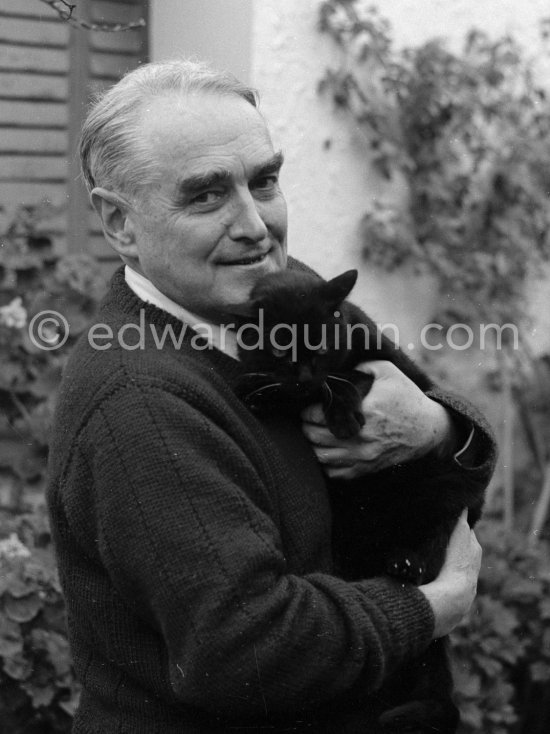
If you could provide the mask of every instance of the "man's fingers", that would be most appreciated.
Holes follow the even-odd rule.
[[[303,424],[302,427],[303,433],[314,446],[325,447],[335,447],[338,445],[338,441],[328,428],[322,426],[310,424]]]
[[[302,420],[308,423],[320,425],[326,425],[326,423],[321,405],[317,403],[307,407],[302,411],[301,416]]]
[[[398,368],[391,362],[387,360],[372,360],[374,361],[364,362],[357,366],[355,369],[371,375],[376,379],[386,377],[392,376]]]
[[[357,453],[359,448],[361,451],[361,459],[365,451],[368,454],[367,459],[374,450],[375,452],[375,443],[373,440],[371,449],[371,440],[357,436],[344,439],[339,439],[325,426],[306,423],[302,423],[302,430],[307,439],[312,443],[313,447],[329,447],[339,449],[344,453],[348,454],[353,451],[355,461],[358,458]]]
[[[340,449],[336,448],[314,448],[315,453],[320,464],[336,467],[348,467],[354,465],[356,462]]]
[[[482,559],[483,551],[482,546],[481,546],[473,529],[469,532],[471,532],[471,538],[475,553],[476,553],[477,568],[478,572],[480,571]]]
[[[467,521],[467,514],[463,513],[458,519],[449,541],[449,544],[453,543],[455,545],[464,547],[469,546],[470,542],[471,529]]]
[[[358,476],[361,476],[358,472],[354,470],[354,467],[326,467],[325,471],[328,477],[335,480],[347,480],[354,479]]]

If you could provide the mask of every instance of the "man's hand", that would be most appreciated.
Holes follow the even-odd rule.
[[[437,578],[432,582],[418,588],[425,595],[433,609],[435,618],[434,639],[447,635],[454,629],[468,612],[475,597],[481,563],[482,551],[473,530],[469,526],[467,520],[467,511],[465,510],[459,519],[450,539],[447,549],[445,562]]]
[[[390,361],[373,361],[359,365],[359,369],[374,376],[374,382],[362,405],[365,423],[359,434],[351,439],[337,439],[326,426],[321,405],[310,406],[303,411],[303,431],[312,444],[319,462],[324,465],[327,475],[333,478],[350,479],[418,458],[439,447],[450,445],[456,440],[451,419],[444,407],[429,398]]]

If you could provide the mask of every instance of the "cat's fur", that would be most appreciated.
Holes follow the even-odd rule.
[[[372,384],[372,377],[355,369],[360,363],[375,359],[390,360],[425,392],[434,385],[357,307],[344,301],[356,282],[357,271],[349,271],[327,282],[309,273],[289,270],[261,278],[250,294],[256,323],[261,325],[263,340],[258,340],[258,330],[242,330],[239,356],[248,373],[237,389],[252,410],[298,411],[310,403],[321,402],[329,429],[339,438],[356,436],[364,423],[361,405]],[[387,574],[419,585],[435,578],[442,566],[449,537],[462,511],[468,507],[470,524],[474,524],[480,516],[482,500],[479,491],[453,469],[452,460],[444,461],[430,455],[419,460],[355,480],[328,480],[333,508],[333,546],[340,573],[349,580]],[[433,642],[423,656],[395,672],[375,696],[382,732],[434,732],[455,734],[459,714],[452,700],[452,682],[444,639]],[[355,329],[348,341],[349,326],[364,325]],[[274,342],[280,347],[288,343],[289,350],[274,347]]]

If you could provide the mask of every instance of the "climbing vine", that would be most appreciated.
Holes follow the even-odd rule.
[[[326,69],[319,84],[320,93],[330,96],[336,109],[345,112],[365,135],[365,159],[384,179],[404,181],[407,194],[405,202],[380,201],[363,214],[360,222],[364,256],[373,264],[389,271],[409,262],[416,270],[429,273],[438,285],[441,305],[437,319],[440,324],[466,323],[511,324],[514,329],[500,331],[501,340],[494,344],[498,386],[506,407],[502,443],[505,522],[510,529],[514,522],[514,473],[512,425],[517,412],[522,418],[539,472],[541,489],[531,530],[542,530],[550,502],[550,455],[533,428],[533,412],[525,400],[526,394],[542,395],[549,384],[545,365],[532,358],[526,333],[529,322],[528,291],[533,278],[543,275],[550,258],[550,104],[546,89],[537,81],[536,64],[510,35],[492,41],[484,32],[471,30],[459,52],[449,50],[442,40],[431,40],[416,48],[396,49],[388,22],[374,9],[357,0],[329,0],[320,5],[319,27],[340,49],[340,65]],[[547,34],[548,24],[542,24],[543,35]]]

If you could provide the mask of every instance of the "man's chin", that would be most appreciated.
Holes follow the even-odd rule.
[[[271,253],[263,262],[250,266],[234,266],[235,288],[227,288],[227,296],[226,303],[223,307],[223,315],[226,320],[232,316],[240,318],[249,317],[254,313],[250,303],[250,293],[252,289],[263,276],[285,270],[287,261],[285,253]]]
[[[223,323],[229,324],[237,321],[239,326],[248,320],[252,319],[253,314],[248,304],[244,304],[239,306],[230,307],[223,317]]]

